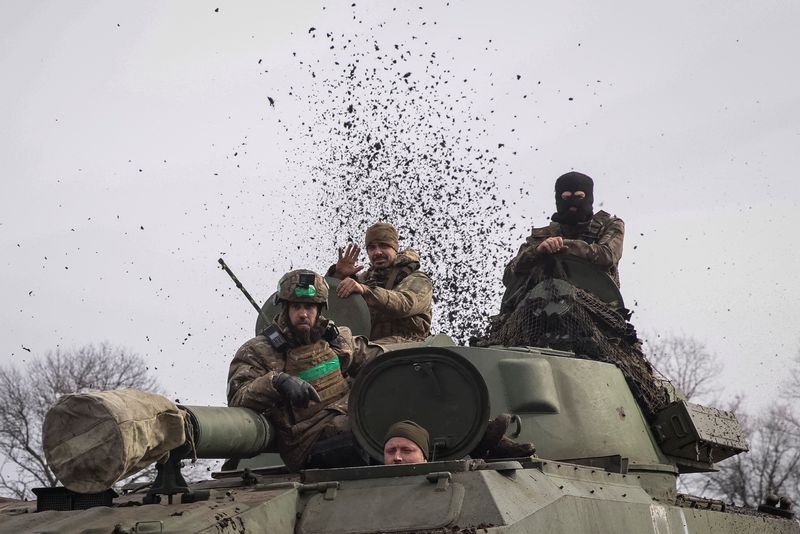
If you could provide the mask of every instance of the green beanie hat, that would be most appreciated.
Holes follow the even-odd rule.
[[[422,427],[413,421],[405,420],[394,424],[389,428],[384,439],[384,444],[394,437],[402,437],[410,440],[416,444],[421,450],[427,461],[429,454],[429,433]]]

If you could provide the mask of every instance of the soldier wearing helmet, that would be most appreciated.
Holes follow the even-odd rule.
[[[622,220],[603,211],[593,212],[593,180],[585,174],[573,171],[562,175],[555,181],[555,196],[557,212],[551,216],[552,222],[547,227],[533,228],[532,233],[520,247],[517,255],[506,267],[503,278],[506,289],[501,306],[501,313],[513,312],[528,288],[532,287],[530,278],[537,278],[548,257],[555,255],[568,255],[588,261],[610,276],[619,288],[618,264],[623,253],[624,224]]]
[[[371,267],[365,272],[361,272],[363,268],[357,264],[360,248],[354,244],[348,245],[346,249],[340,248],[338,262],[329,269],[328,274],[342,280],[337,289],[337,295],[343,299],[354,293],[363,295],[369,309],[371,318],[370,339],[375,343],[392,343],[423,340],[429,335],[432,313],[432,285],[430,277],[420,270],[420,256],[412,248],[400,249],[398,232],[393,225],[386,223],[376,223],[366,231],[365,244]]]
[[[276,300],[281,306],[281,311],[270,326],[259,335],[245,343],[237,352],[230,366],[227,397],[229,406],[242,406],[265,413],[276,430],[277,449],[285,463],[292,471],[305,467],[326,467],[358,465],[362,456],[350,434],[346,413],[349,388],[348,378],[356,375],[368,358],[367,340],[361,336],[354,337],[347,327],[338,327],[321,314],[327,303],[329,288],[323,277],[311,270],[295,270],[284,275],[279,282]],[[338,454],[317,454],[318,449],[329,453],[333,442]],[[373,347],[368,354],[373,357],[377,351]],[[324,461],[334,461],[337,465],[325,465]]]

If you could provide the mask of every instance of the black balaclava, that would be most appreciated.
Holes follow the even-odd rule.
[[[569,172],[559,177],[555,183],[555,195],[557,211],[551,218],[553,221],[564,224],[575,224],[587,221],[593,216],[593,180],[588,176],[579,172]],[[561,194],[566,191],[574,192],[577,191],[584,191],[586,196],[582,199],[577,198],[573,196],[567,199],[562,199]],[[577,208],[577,212],[572,212],[569,208],[573,206]]]

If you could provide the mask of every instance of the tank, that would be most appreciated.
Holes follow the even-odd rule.
[[[440,334],[420,343],[400,345],[367,363],[352,387],[349,409],[354,437],[371,459],[370,466],[288,472],[275,453],[270,424],[264,416],[243,408],[183,406],[192,430],[183,444],[171,450],[168,461],[159,464],[156,481],[90,494],[75,493],[65,488],[39,489],[37,502],[0,502],[0,532],[167,533],[222,532],[329,534],[396,532],[485,533],[800,533],[789,502],[773,499],[754,510],[736,508],[720,501],[678,493],[676,484],[681,474],[715,470],[715,462],[747,451],[746,439],[733,413],[687,402],[680,392],[663,383],[666,400],[655,413],[645,405],[634,383],[621,366],[561,350],[531,346],[463,346]],[[431,462],[418,464],[382,465],[382,439],[389,424],[411,418],[429,430],[432,445]],[[500,413],[513,414],[507,437],[536,444],[535,456],[494,460],[473,459],[467,456],[484,434],[488,420]],[[530,288],[531,297],[551,296],[540,311],[547,317],[564,317],[572,304],[563,296],[576,286],[601,294],[609,287],[579,268],[577,278],[555,286]],[[202,482],[187,483],[181,475],[181,462],[193,457],[240,458]],[[363,302],[333,318],[346,325],[348,314],[363,322]],[[603,300],[621,306],[621,298],[612,291]]]

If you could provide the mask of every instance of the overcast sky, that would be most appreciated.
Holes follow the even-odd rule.
[[[16,363],[51,350],[107,341],[140,353],[155,368],[168,395],[190,404],[224,404],[227,366],[236,348],[253,334],[255,313],[215,262],[222,254],[257,299],[266,299],[284,270],[298,264],[324,270],[315,242],[307,240],[315,194],[307,179],[321,148],[307,144],[310,128],[319,141],[326,84],[335,83],[349,57],[382,66],[378,51],[409,49],[401,64],[375,75],[398,77],[437,70],[453,90],[441,92],[442,106],[456,108],[458,121],[480,123],[469,142],[492,148],[494,186],[514,227],[507,239],[521,242],[532,224],[545,225],[553,209],[552,182],[572,168],[594,176],[596,205],[626,221],[625,251],[621,267],[622,290],[638,330],[694,335],[721,357],[720,377],[729,393],[744,392],[755,403],[768,402],[799,347],[800,251],[793,223],[800,208],[794,174],[800,166],[800,78],[796,65],[799,5],[795,2],[439,2],[401,3],[235,2],[23,2],[5,3],[0,25],[0,151],[2,155],[0,363]]]

